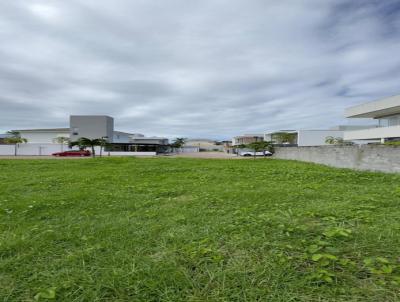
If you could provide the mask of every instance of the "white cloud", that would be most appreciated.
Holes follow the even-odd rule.
[[[264,1],[208,0],[196,2],[183,0],[159,1],[137,1],[119,0],[111,2],[90,0],[52,1],[16,1],[0,2],[0,39],[5,42],[0,45],[0,53],[3,59],[0,63],[0,129],[52,126],[66,126],[69,114],[108,114],[114,116],[118,129],[155,135],[215,137],[223,138],[244,132],[261,132],[267,129],[284,128],[324,128],[345,122],[342,115],[345,108],[356,103],[399,93],[400,63],[400,8],[395,1],[354,1],[334,0],[328,1],[306,0]],[[33,118],[29,111],[36,112]]]

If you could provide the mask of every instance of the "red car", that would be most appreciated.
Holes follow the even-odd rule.
[[[65,157],[72,156],[76,156],[81,157],[90,156],[91,154],[91,152],[87,150],[72,150],[70,151],[58,152],[51,154],[54,156]]]

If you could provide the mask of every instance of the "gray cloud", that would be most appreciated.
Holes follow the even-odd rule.
[[[88,0],[53,1],[47,0],[17,0],[0,2],[0,120],[0,129],[67,126],[69,114],[108,114],[114,116],[117,129],[156,135],[227,138],[245,132],[262,132],[268,129],[287,128],[324,128],[347,122],[341,117],[345,108],[357,103],[399,93],[400,65],[400,6],[397,1],[292,0],[276,1],[257,0],[253,1],[212,0],[198,1],[172,0],[167,2],[142,0],[131,1],[125,0],[108,1]]]

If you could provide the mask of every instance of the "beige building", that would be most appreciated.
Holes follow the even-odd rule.
[[[234,137],[232,140],[232,144],[233,146],[244,145],[249,144],[255,142],[264,141],[264,135],[262,134],[244,134],[246,135],[238,136]]]
[[[223,151],[223,144],[217,141],[208,139],[187,139],[185,143],[184,147],[193,148],[198,148],[199,151]]]

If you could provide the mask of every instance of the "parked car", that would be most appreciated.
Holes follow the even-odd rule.
[[[54,156],[65,157],[74,156],[81,157],[90,156],[91,154],[91,152],[87,150],[69,150],[71,151],[58,152],[51,154]]]
[[[254,156],[254,151],[242,151],[238,153],[240,154],[238,155],[247,157],[250,156]],[[272,153],[268,151],[262,151],[260,152],[256,152],[255,155],[258,156],[272,156]]]

